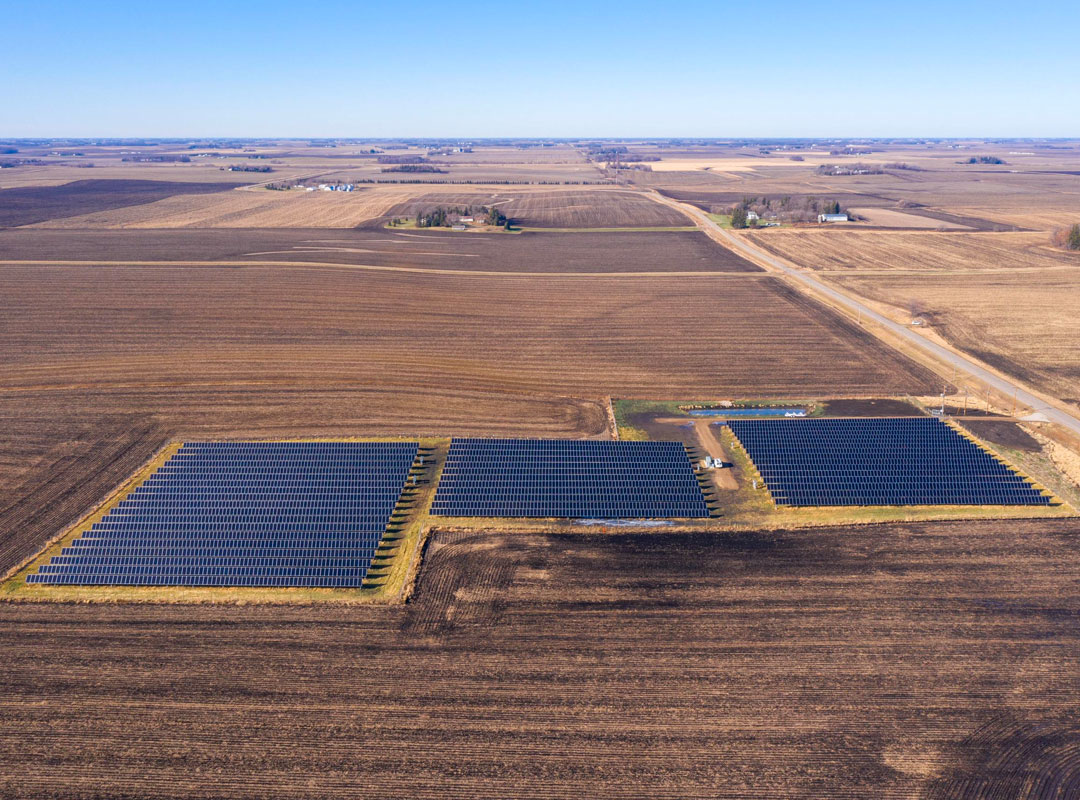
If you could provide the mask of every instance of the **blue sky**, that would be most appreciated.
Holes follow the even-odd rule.
[[[472,137],[495,136],[1080,136],[1080,3],[914,2],[897,3],[719,2],[706,3],[558,2],[508,4],[467,2],[339,3],[131,3],[8,2],[0,18],[0,136],[423,136]]]

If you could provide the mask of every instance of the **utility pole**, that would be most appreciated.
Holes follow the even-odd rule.
[[[966,417],[967,408],[968,404],[968,391],[966,387],[964,389],[964,401],[963,416]]]
[[[985,411],[988,416],[990,412],[990,389],[987,389],[986,396],[986,407]]]

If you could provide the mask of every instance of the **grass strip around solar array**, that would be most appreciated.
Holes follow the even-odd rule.
[[[82,585],[277,587],[361,587],[419,450],[416,442],[286,442],[264,443],[207,442],[186,444],[89,529],[26,579],[28,583]]]
[[[728,420],[727,425],[748,454],[777,506],[911,505],[1048,505],[1051,499],[1014,470],[939,418],[840,419],[774,419]]]
[[[680,442],[453,438],[430,514],[446,516],[622,519],[647,518],[708,518],[709,510],[684,445]]]

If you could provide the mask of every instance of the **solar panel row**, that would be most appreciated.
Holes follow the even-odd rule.
[[[830,505],[1047,505],[1050,500],[1021,476],[940,419],[927,417],[882,419],[764,419],[731,420],[726,423],[747,452],[777,504],[797,506]]]
[[[431,510],[432,515],[459,516],[594,518],[707,518],[709,511],[683,444],[676,442],[455,438],[452,442]]]
[[[417,443],[390,442],[231,443],[188,443],[99,521],[26,580],[32,584],[358,587],[362,584],[418,451]]]

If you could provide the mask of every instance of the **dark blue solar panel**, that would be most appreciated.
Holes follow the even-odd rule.
[[[389,442],[205,443],[188,443],[98,522],[27,579],[29,583],[140,585],[359,587],[363,582],[419,449],[417,443]]]
[[[848,505],[1048,505],[1051,499],[1005,464],[940,419],[925,417],[881,419],[751,419],[726,422],[753,462],[777,505],[797,506]]]
[[[453,516],[619,518],[707,518],[709,511],[683,444],[675,442],[457,438],[453,439],[431,511],[432,515]]]

